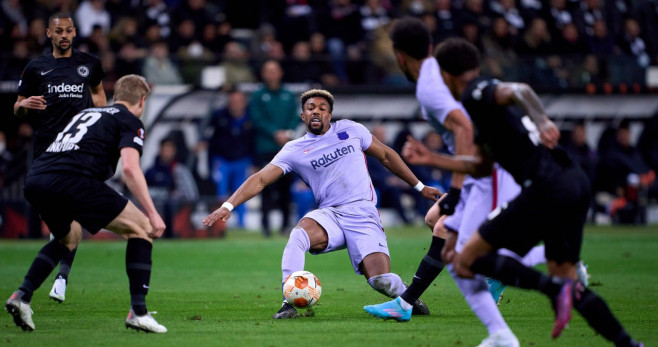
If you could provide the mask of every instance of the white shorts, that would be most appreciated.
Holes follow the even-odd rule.
[[[449,229],[458,231],[458,237],[455,249],[458,253],[462,250],[467,241],[485,220],[488,215],[491,211],[499,206],[512,200],[519,194],[521,189],[509,173],[496,164],[492,175],[470,181],[466,181],[462,189],[459,202],[453,215],[449,216],[443,223]]]
[[[361,201],[334,207],[328,207],[314,210],[308,213],[303,217],[313,219],[325,229],[328,235],[328,247],[320,253],[327,253],[347,248],[352,265],[357,274],[361,274],[359,267],[364,258],[368,255],[376,252],[383,253],[390,257],[386,237],[378,211],[372,202]]]

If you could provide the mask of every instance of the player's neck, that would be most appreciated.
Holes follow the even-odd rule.
[[[72,52],[73,50],[74,49],[70,48],[62,52],[56,48],[53,48],[53,57],[57,59],[58,58],[68,58],[72,56]]]

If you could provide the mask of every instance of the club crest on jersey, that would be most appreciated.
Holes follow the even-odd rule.
[[[143,128],[139,128],[137,132],[137,136],[134,137],[133,140],[136,143],[141,146],[143,146],[144,142],[145,132]]]
[[[342,131],[344,132],[340,132],[336,135],[338,135],[338,139],[341,140],[346,140],[350,137],[349,136],[346,131]]]
[[[143,128],[139,128],[141,129],[138,129],[137,133],[139,138],[144,139],[145,135],[145,132]]]
[[[89,74],[89,67],[88,69],[85,65],[81,65],[77,67],[77,73],[82,77],[87,77]]]

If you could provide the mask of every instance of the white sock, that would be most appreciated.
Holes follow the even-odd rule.
[[[452,264],[448,264],[447,268],[472,310],[486,327],[490,335],[501,330],[510,330],[503,318],[492,296],[488,290],[488,286],[485,280],[484,276],[478,275],[472,279],[458,277]]]
[[[296,271],[304,270],[305,260],[305,254],[310,248],[310,241],[305,230],[299,227],[294,227],[290,233],[288,242],[284,250],[281,263],[282,273],[282,284],[289,275]]]
[[[407,302],[401,297],[399,297],[400,301],[399,304],[400,302],[401,307],[405,310],[409,310],[413,308],[413,305]]]
[[[372,277],[368,279],[368,283],[372,288],[381,293],[389,297],[394,298],[398,297],[406,290],[406,286],[402,282],[401,278],[397,274],[393,273],[384,273],[386,274],[377,275]]]
[[[537,265],[546,263],[545,250],[545,245],[540,245],[532,248],[521,260],[522,264],[528,267],[533,267]]]

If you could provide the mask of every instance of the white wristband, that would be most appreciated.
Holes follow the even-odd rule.
[[[425,186],[420,180],[419,183],[412,188],[419,192],[423,190]]]
[[[233,210],[234,208],[234,207],[231,203],[227,202],[224,202],[221,206],[221,207],[226,208],[229,212]]]

